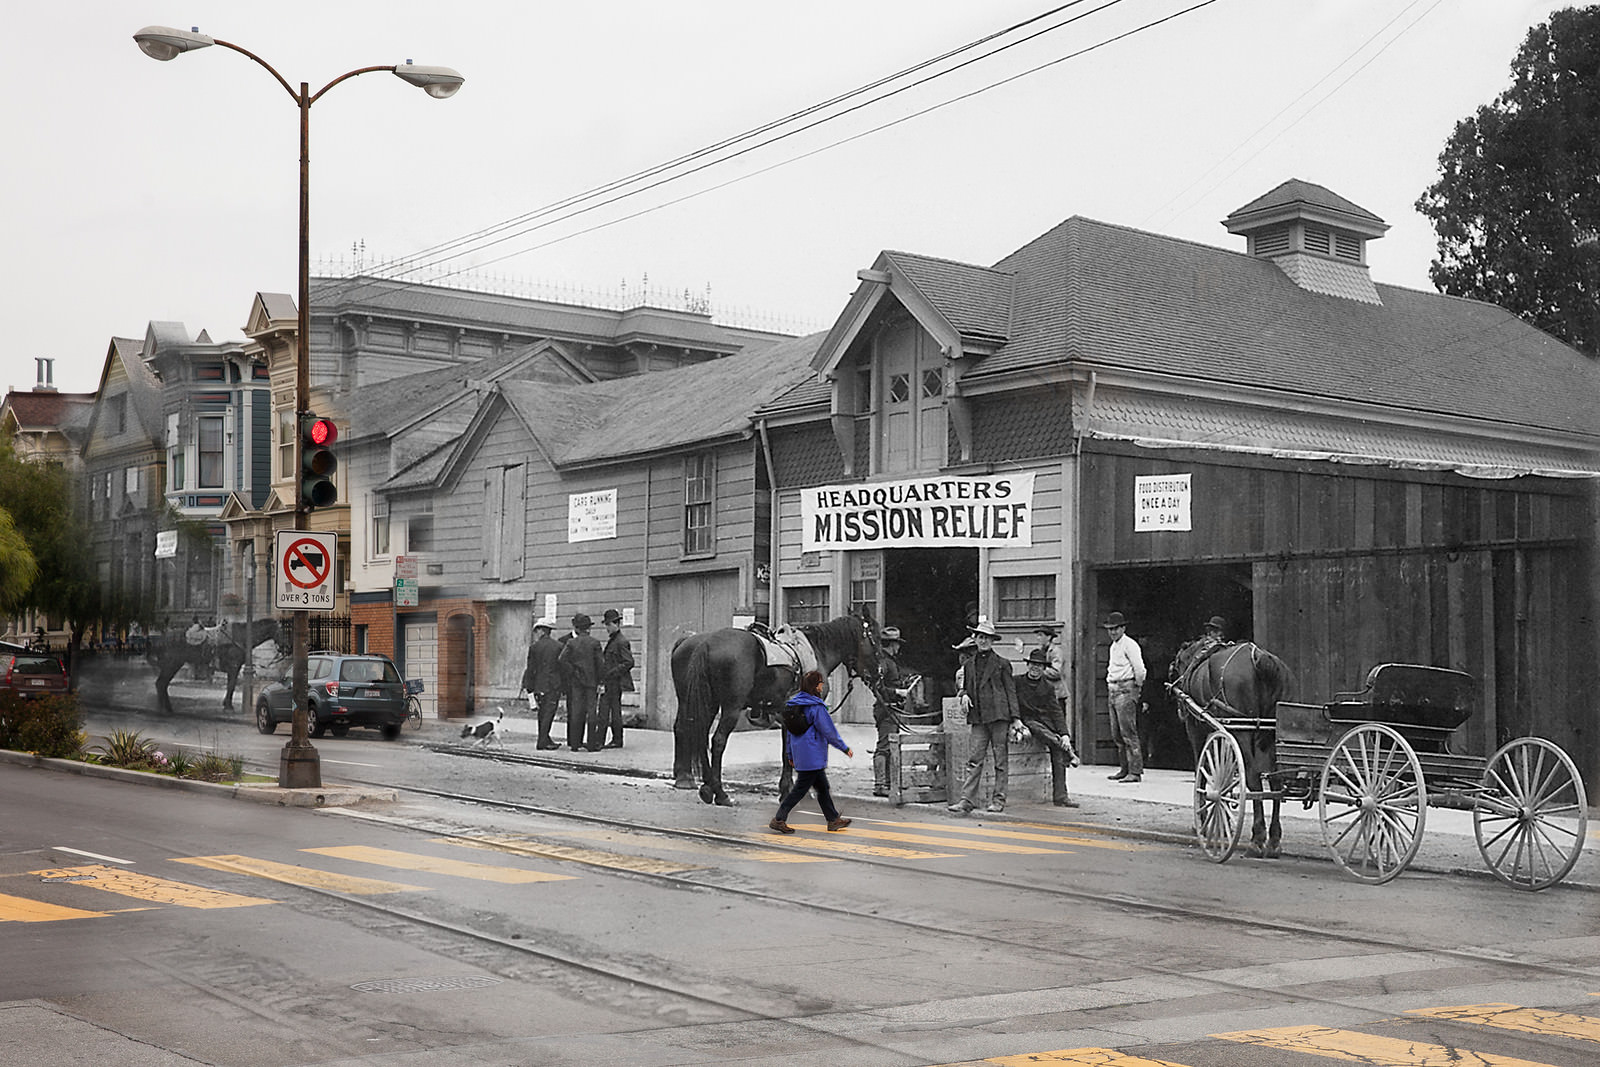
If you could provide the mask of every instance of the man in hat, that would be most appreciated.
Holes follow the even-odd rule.
[[[600,751],[598,744],[586,743],[585,730],[591,720],[598,716],[597,695],[599,682],[603,674],[603,652],[600,643],[591,636],[592,620],[587,614],[579,613],[572,617],[573,634],[562,649],[559,658],[568,686],[567,745],[573,752],[586,748],[590,751]]]
[[[981,617],[971,630],[975,649],[962,658],[959,699],[969,725],[969,752],[962,798],[948,807],[951,812],[965,814],[976,809],[986,752],[992,754],[994,777],[993,791],[988,808],[991,813],[1004,811],[1008,778],[1010,725],[1020,720],[1015,681],[1009,661],[993,649],[998,632],[988,620]]]
[[[1180,648],[1171,671],[1171,680],[1179,685],[1192,669],[1218,648],[1228,644],[1226,636],[1227,622],[1221,615],[1212,615],[1204,625],[1202,635]]]
[[[1048,655],[1044,648],[1036,647],[1029,651],[1025,676],[1017,680],[1017,697],[1022,723],[1035,738],[1045,745],[1051,761],[1052,783],[1052,801],[1056,806],[1077,807],[1077,803],[1069,798],[1065,774],[1069,765],[1076,766],[1078,761],[1067,732],[1066,719],[1048,674]]]
[[[602,620],[609,634],[602,653],[603,667],[599,713],[591,730],[590,748],[623,747],[622,693],[634,690],[632,674],[635,663],[629,640],[622,632],[622,614],[613,608],[605,611]],[[610,742],[606,740],[608,726],[611,734]]]
[[[877,734],[877,743],[873,752],[874,796],[888,797],[890,784],[889,765],[891,740],[898,731],[897,714],[903,710],[907,690],[901,687],[903,673],[897,661],[901,646],[901,630],[894,626],[887,626],[880,631],[879,682],[874,694],[875,698],[873,713]]]
[[[1139,699],[1146,676],[1146,670],[1140,647],[1136,641],[1127,635],[1125,616],[1119,611],[1111,611],[1102,624],[1110,639],[1106,680],[1109,698],[1111,735],[1119,754],[1119,771],[1109,776],[1111,780],[1132,784],[1142,780],[1143,758],[1138,733],[1138,715]]]
[[[1067,698],[1070,692],[1070,680],[1067,676],[1062,649],[1058,640],[1062,626],[1052,623],[1041,623],[1034,629],[1039,641],[1038,647],[1046,653],[1047,665],[1044,675],[1052,684],[1063,713],[1066,709]]]
[[[522,688],[528,695],[530,713],[537,713],[538,732],[537,749],[548,750],[558,748],[550,734],[560,697],[562,678],[559,657],[562,646],[552,638],[554,619],[540,618],[534,624],[534,637],[527,654],[527,662],[521,683]]]

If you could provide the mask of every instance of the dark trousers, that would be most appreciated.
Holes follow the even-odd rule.
[[[583,748],[588,743],[585,734],[591,720],[597,717],[597,692],[596,688],[573,685],[568,692],[568,708],[567,741],[570,748]]]
[[[875,719],[877,742],[872,754],[875,792],[886,792],[890,786],[890,762],[891,740],[897,733],[897,727],[893,716],[885,713],[882,718]]]
[[[794,785],[781,801],[776,817],[778,821],[784,821],[792,810],[805,796],[808,790],[815,789],[817,802],[825,817],[831,822],[839,819],[839,814],[833,802],[825,768],[810,770],[797,770]]]
[[[600,690],[598,714],[590,730],[591,746],[604,746],[607,740],[608,727],[612,742],[620,746],[623,742],[622,689],[616,686],[606,686]]]
[[[1058,710],[1041,714],[1030,712],[1025,714],[1022,721],[1031,734],[1046,747],[1051,763],[1052,785],[1052,801],[1059,803],[1069,799],[1066,780],[1066,774],[1069,762],[1075,755],[1067,730],[1065,716]]]
[[[553,722],[556,715],[560,696],[559,692],[553,690],[541,694],[537,694],[535,698],[537,703],[538,743],[548,745],[553,743],[550,735]]]

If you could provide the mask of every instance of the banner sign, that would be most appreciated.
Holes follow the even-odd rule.
[[[1136,476],[1134,480],[1134,532],[1157,531],[1191,531],[1191,473],[1182,475]]]
[[[157,531],[156,536],[155,558],[174,558],[177,553],[178,534],[176,530]]]
[[[597,492],[569,494],[568,525],[568,542],[572,543],[613,538],[617,537],[617,490],[615,488]]]
[[[895,482],[810,488],[801,492],[802,551],[908,547],[1031,547],[1034,471],[990,476],[935,477]]]

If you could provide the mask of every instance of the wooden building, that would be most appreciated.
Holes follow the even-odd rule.
[[[1014,658],[1039,622],[1065,622],[1081,751],[1112,763],[1104,687],[1106,611],[1124,611],[1152,669],[1148,686],[1156,765],[1187,766],[1190,756],[1160,685],[1174,651],[1214,613],[1290,662],[1302,700],[1358,687],[1372,665],[1398,661],[1457,667],[1479,678],[1480,711],[1463,738],[1478,753],[1511,736],[1539,733],[1564,746],[1595,785],[1600,771],[1595,715],[1580,686],[1595,655],[1593,479],[1600,470],[1600,368],[1581,354],[1492,305],[1373,283],[1365,250],[1387,227],[1371,213],[1318,185],[1290,180],[1224,220],[1248,245],[1237,252],[1074,217],[989,267],[893,251],[878,256],[815,355],[820,376],[757,411],[775,471],[774,585],[779,618],[824,598],[836,605],[870,603],[906,634],[906,662],[946,679],[969,610],[991,617]],[[1002,479],[1015,509],[1005,523],[973,511],[935,535],[933,507],[995,501]],[[922,531],[894,508],[923,508]]]

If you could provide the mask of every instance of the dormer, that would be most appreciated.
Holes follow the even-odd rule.
[[[1319,185],[1295,179],[1286,182],[1229,215],[1222,223],[1230,233],[1246,235],[1249,255],[1272,260],[1292,280],[1306,291],[1374,304],[1382,302],[1369,276],[1366,258],[1366,242],[1382,237],[1389,227],[1382,219]]]

